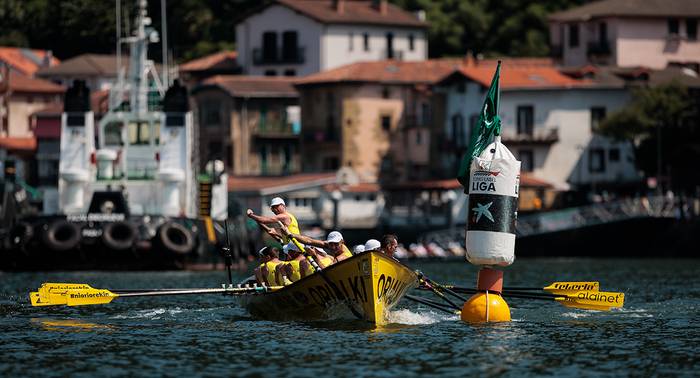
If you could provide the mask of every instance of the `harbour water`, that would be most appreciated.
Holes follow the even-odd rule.
[[[139,298],[119,298],[107,305],[72,308],[32,308],[27,295],[43,282],[66,282],[87,283],[99,288],[215,287],[225,280],[223,272],[92,272],[0,273],[0,376],[274,376],[301,377],[326,375],[383,377],[406,376],[548,376],[567,377],[590,376],[697,376],[700,358],[697,347],[700,335],[697,318],[700,314],[700,260],[520,259],[505,271],[506,286],[543,286],[556,280],[599,280],[602,290],[626,292],[624,309],[610,312],[592,312],[565,308],[555,303],[509,298],[513,321],[505,324],[466,325],[455,316],[442,314],[404,300],[390,315],[392,323],[376,330],[356,321],[313,322],[272,322],[253,319],[230,299],[219,295]],[[464,261],[408,263],[436,281],[472,286],[477,270]]]

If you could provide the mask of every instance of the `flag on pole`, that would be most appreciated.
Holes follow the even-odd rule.
[[[471,132],[470,141],[467,152],[462,158],[457,178],[463,187],[465,194],[468,193],[469,187],[470,167],[473,159],[481,154],[486,147],[490,144],[493,137],[500,134],[501,126],[501,122],[498,113],[498,106],[500,94],[499,83],[501,62],[499,61],[488,92],[480,113],[477,124]]]

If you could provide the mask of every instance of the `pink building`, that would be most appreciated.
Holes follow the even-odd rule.
[[[550,42],[555,56],[566,66],[579,66],[589,63],[626,67],[644,66],[655,69],[662,69],[670,65],[690,67],[697,72],[700,67],[700,41],[698,37],[698,22],[700,18],[700,1],[688,0],[667,0],[661,1],[639,0],[602,0],[553,14],[549,17],[550,25]]]

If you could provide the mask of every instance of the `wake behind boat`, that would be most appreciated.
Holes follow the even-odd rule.
[[[351,317],[367,321],[379,325],[385,324],[387,320],[387,313],[403,298],[407,291],[418,286],[418,276],[414,271],[397,261],[380,252],[368,252],[359,254],[328,267],[322,271],[328,280],[318,273],[310,275],[278,290],[265,292],[261,294],[241,297],[241,304],[255,317],[271,320],[322,320]]]

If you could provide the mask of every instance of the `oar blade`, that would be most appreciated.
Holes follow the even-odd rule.
[[[599,282],[555,282],[542,289],[545,291],[554,294],[574,294],[583,291],[595,292],[599,291]]]
[[[555,298],[559,303],[566,307],[573,308],[589,310],[602,311],[610,311],[611,307],[607,306],[599,306],[579,303],[570,301],[565,298]]]
[[[120,295],[110,292],[112,291],[101,289],[88,289],[86,290],[68,290],[65,295],[67,305],[72,306],[93,305],[110,303],[115,298]]]
[[[30,296],[31,305],[35,307],[42,306],[50,306],[55,304],[51,303],[47,297],[41,295],[41,293],[37,292],[32,292],[31,291]]]
[[[588,309],[592,309],[605,311],[605,308],[621,308],[624,304],[624,293],[610,292],[581,291],[577,293],[568,295],[562,298],[555,299],[569,307]],[[590,308],[592,306],[598,308]]]

